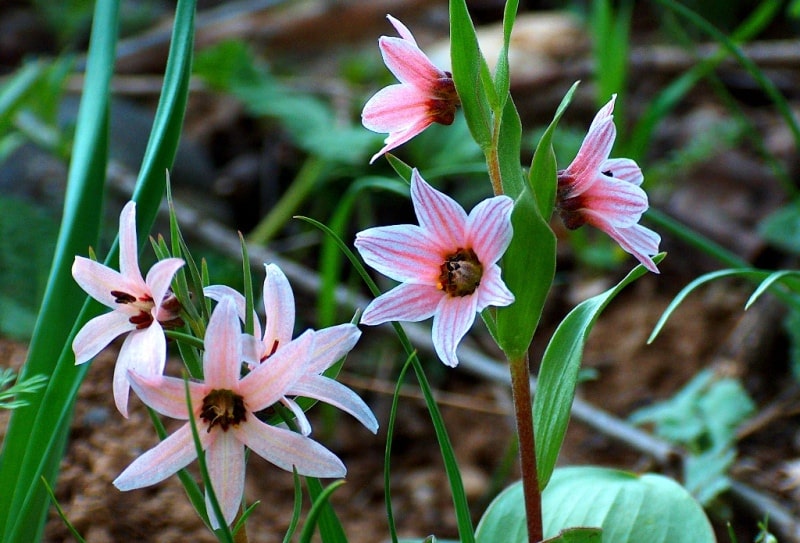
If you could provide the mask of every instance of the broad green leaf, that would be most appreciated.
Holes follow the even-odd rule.
[[[623,543],[715,543],[714,532],[700,505],[675,481],[657,474],[638,475],[624,471],[595,467],[568,467],[555,470],[550,486],[543,492],[544,535],[553,541]],[[528,537],[525,516],[522,484],[518,481],[498,495],[487,510],[478,527],[477,543],[528,543]],[[592,527],[602,529],[601,538],[597,531],[587,530]],[[569,539],[575,527],[584,528],[574,531],[575,539]]]
[[[623,288],[645,274],[647,270],[642,265],[638,265],[618,284],[605,292],[586,300],[574,308],[559,325],[552,337],[544,353],[538,377],[537,388],[534,400],[534,426],[538,472],[540,488],[545,489],[555,466],[568,424],[584,347],[589,334],[600,313]],[[665,257],[663,253],[654,258],[654,262],[659,262]]]
[[[800,254],[800,203],[794,202],[777,210],[764,219],[759,225],[759,234],[771,244],[783,250],[796,254]]]
[[[546,539],[543,543],[602,543],[602,530],[598,528],[589,528],[579,527],[577,528],[568,528],[563,530],[557,535],[551,538]]]
[[[503,21],[503,45],[500,52],[496,66],[494,77],[495,92],[501,101],[499,105],[500,108],[505,108],[505,102],[509,97],[510,79],[508,51],[513,27],[516,17],[519,5],[519,0],[508,0],[505,5]]]
[[[450,9],[451,62],[453,78],[470,132],[478,145],[485,150],[490,146],[492,139],[491,131],[492,124],[491,107],[485,91],[482,72],[488,72],[488,68],[480,50],[472,21],[469,14],[465,0],[450,0]]]
[[[522,131],[521,121],[517,110],[510,95],[506,99],[500,126],[497,147],[497,154],[504,193],[515,199],[522,193],[525,183],[522,168],[520,164]]]
[[[66,372],[65,380],[53,378],[62,350],[70,339],[70,332],[86,297],[71,278],[71,267],[75,254],[85,253],[87,247],[97,243],[108,148],[108,91],[114,63],[118,14],[118,2],[97,2],[87,61],[85,85],[78,116],[63,217],[46,290],[26,362],[20,373],[20,379],[39,374],[51,377],[46,387],[29,396],[30,405],[13,412],[3,444],[0,468],[0,539],[8,543],[40,541],[49,501],[42,479],[55,482],[69,427],[69,421],[58,423],[59,409],[69,410],[83,374],[74,367],[74,361],[60,365]],[[51,403],[52,394],[58,399]]]
[[[716,541],[713,530],[701,506],[690,496],[686,490],[673,480],[658,474],[639,475],[624,471],[595,467],[570,467],[556,470],[549,486],[543,495],[544,536],[572,526],[593,526],[603,528],[603,543],[712,543]]]
[[[527,351],[540,318],[555,273],[556,245],[555,235],[539,213],[532,192],[525,186],[523,191],[516,200],[511,218],[514,234],[511,242],[503,258],[503,279],[516,298],[510,306],[496,308],[496,341],[508,358],[520,357]]]

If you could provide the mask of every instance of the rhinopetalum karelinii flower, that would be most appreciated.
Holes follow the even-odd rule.
[[[310,356],[315,347],[314,335],[310,330],[276,351],[267,363],[256,366],[245,376],[241,378],[242,336],[234,300],[225,296],[213,311],[205,335],[205,349],[203,358],[204,382],[195,382],[164,376],[144,375],[131,371],[129,375],[132,386],[144,403],[165,416],[188,421],[191,416],[197,428],[213,489],[221,506],[225,523],[230,524],[234,520],[243,496],[245,475],[245,447],[288,472],[295,468],[299,474],[314,477],[343,477],[346,472],[345,466],[332,452],[306,436],[262,422],[255,414],[280,400],[301,377],[307,373]],[[113,483],[121,490],[130,490],[158,483],[189,464],[197,455],[189,421],[174,433],[138,458],[121,473]],[[211,508],[207,490],[206,503],[212,525],[215,529],[220,526]],[[188,384],[192,408],[191,414],[187,406],[185,388]]]
[[[373,433],[377,432],[378,423],[370,409],[357,394],[337,381],[321,374],[343,357],[354,347],[361,334],[356,326],[348,323],[314,331],[314,347],[309,356],[305,371],[287,390],[286,394],[280,401],[294,413],[301,431],[305,436],[311,432],[310,425],[302,409],[290,396],[300,396],[315,399],[332,405],[352,415]],[[266,320],[263,335],[257,316],[253,316],[255,337],[245,335],[243,358],[252,367],[271,363],[271,357],[291,342],[295,321],[295,301],[291,287],[284,273],[274,264],[267,264],[263,291],[263,296]],[[218,301],[228,296],[235,301],[239,317],[244,321],[246,313],[244,296],[230,287],[222,285],[215,285],[204,288],[205,295]]]
[[[608,159],[616,136],[616,130],[613,120],[613,112],[616,95],[595,115],[595,117],[576,157],[567,168],[558,172],[557,207],[560,215],[567,228],[574,229],[589,224],[605,232],[627,252],[633,255],[650,271],[659,273],[651,257],[657,253],[661,237],[655,232],[637,223],[648,208],[648,197],[640,186],[643,180],[642,171],[633,160],[624,158]]]
[[[433,316],[432,338],[435,350],[444,364],[454,367],[459,363],[456,354],[457,345],[472,325],[476,314],[489,306],[507,306],[515,299],[501,278],[501,269],[497,264],[512,239],[511,214],[514,202],[507,196],[496,196],[479,203],[468,215],[460,205],[448,196],[434,189],[413,169],[410,196],[420,225],[400,225],[370,228],[357,234],[355,245],[366,263],[381,273],[402,283],[373,301],[365,309],[361,319],[362,324],[375,325],[389,321],[420,321]]]
[[[166,341],[162,326],[180,325],[179,303],[170,290],[171,279],[185,261],[177,258],[168,258],[155,264],[143,279],[139,267],[134,202],[128,202],[121,212],[119,234],[119,272],[88,258],[76,256],[72,269],[74,279],[90,296],[113,310],[90,320],[77,334],[72,345],[77,365],[89,360],[118,336],[128,333],[120,349],[113,378],[113,392],[116,405],[121,414],[127,418],[127,406],[130,387],[127,374],[130,368],[142,374],[159,375],[163,372],[166,359]]]
[[[386,152],[406,142],[434,123],[449,125],[453,123],[456,110],[460,103],[451,74],[436,67],[420,49],[411,33],[401,22],[389,15],[388,19],[400,35],[400,38],[383,36],[378,40],[385,64],[401,83],[382,88],[366,103],[362,115],[362,123],[368,129],[376,132],[389,134],[382,149],[372,157],[370,164]]]

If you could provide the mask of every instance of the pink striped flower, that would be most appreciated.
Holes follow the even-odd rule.
[[[127,407],[130,387],[127,376],[129,368],[143,374],[160,375],[163,371],[166,359],[166,341],[162,327],[180,324],[179,312],[180,306],[170,290],[171,279],[185,261],[177,258],[169,258],[154,264],[144,280],[139,269],[134,202],[129,202],[121,212],[119,234],[119,272],[90,259],[76,256],[72,269],[73,276],[78,285],[94,299],[111,308],[111,312],[93,318],[83,326],[76,336],[72,345],[77,364],[82,364],[91,359],[118,336],[128,334],[120,349],[113,377],[113,392],[116,405],[121,414],[127,418]]]
[[[388,15],[388,19],[400,35],[400,38],[383,36],[378,40],[385,64],[401,83],[382,88],[366,103],[362,115],[362,123],[368,129],[376,132],[389,134],[382,149],[371,158],[370,163],[386,152],[406,142],[434,123],[449,125],[453,123],[456,109],[460,103],[451,74],[437,68],[419,48],[412,34],[400,21]]]
[[[299,474],[316,477],[343,477],[346,472],[345,466],[332,452],[306,436],[261,422],[255,413],[279,401],[307,370],[309,355],[314,349],[314,335],[309,331],[283,347],[273,355],[268,363],[258,365],[241,378],[242,338],[234,300],[226,297],[220,302],[211,315],[204,339],[205,349],[203,358],[204,382],[188,382],[192,413],[187,406],[184,380],[171,377],[144,375],[131,371],[129,375],[132,386],[144,403],[163,415],[188,421],[191,416],[196,425],[209,472],[211,483],[227,524],[234,520],[243,496],[245,476],[245,447],[288,472],[295,468]],[[198,456],[189,422],[130,464],[113,482],[122,491],[140,488],[158,483],[189,464]],[[206,491],[206,505],[213,529],[221,525],[213,513]]]
[[[605,232],[627,252],[633,255],[650,271],[659,273],[651,257],[658,253],[660,237],[657,233],[638,224],[642,215],[648,208],[648,198],[641,186],[643,175],[637,164],[631,159],[608,159],[616,136],[616,130],[613,120],[613,112],[616,94],[611,99],[596,115],[576,157],[567,168],[558,172],[557,208],[564,223],[569,229],[576,229],[585,224],[589,224]]]
[[[433,316],[432,338],[435,350],[444,364],[454,368],[458,363],[456,353],[457,345],[472,325],[476,314],[489,306],[507,306],[515,299],[501,278],[501,269],[497,264],[512,239],[511,213],[514,203],[508,196],[497,196],[480,202],[468,215],[456,201],[431,187],[414,168],[411,183],[411,196],[419,225],[400,225],[371,228],[357,234],[355,245],[366,263],[381,273],[402,283],[396,287],[372,301],[365,310],[361,319],[362,324],[375,325],[389,321],[421,321]]]
[[[373,433],[377,433],[378,423],[373,413],[357,394],[337,381],[322,373],[345,356],[355,345],[362,332],[353,324],[347,323],[314,331],[314,349],[310,354],[305,373],[289,387],[285,396],[279,400],[295,415],[301,434],[310,435],[311,427],[302,409],[292,397],[299,396],[319,400],[334,406],[352,415]],[[252,367],[268,362],[274,354],[291,342],[295,323],[295,299],[289,282],[282,270],[275,264],[267,264],[263,292],[263,297],[266,320],[263,335],[257,315],[253,315],[255,337],[246,334],[243,355],[244,360]],[[219,301],[228,296],[234,301],[240,318],[244,322],[246,314],[245,296],[231,288],[223,285],[213,285],[205,288],[204,292],[207,297]]]

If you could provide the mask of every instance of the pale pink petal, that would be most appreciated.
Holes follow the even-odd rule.
[[[650,271],[654,273],[660,273],[650,256],[654,255],[658,253],[658,247],[661,238],[657,233],[647,228],[637,224],[622,228],[617,227],[604,219],[602,215],[592,215],[590,224],[605,232],[620,245],[622,249],[631,254]]]
[[[143,375],[134,371],[129,371],[127,375],[131,386],[142,402],[159,413],[168,417],[181,420],[187,420],[189,415],[185,389],[187,383],[181,379],[160,375]],[[193,410],[198,413],[204,397],[210,390],[209,386],[189,381],[188,384]]]
[[[378,423],[370,409],[357,394],[337,381],[320,375],[306,375],[290,387],[288,394],[311,398],[325,402],[352,415],[368,429],[373,433],[377,433]]]
[[[463,208],[454,200],[445,194],[433,188],[423,179],[415,168],[412,172],[411,189],[411,196],[416,214],[421,228],[430,232],[430,238],[436,243],[439,249],[446,248],[453,250],[458,247],[464,247],[466,243],[466,235],[467,215]]]
[[[155,303],[157,308],[160,306],[166,294],[169,289],[174,275],[184,264],[183,259],[173,258],[169,258],[157,262],[148,272],[145,282]]]
[[[394,226],[376,227],[357,233],[354,244],[366,263],[377,271],[397,281],[435,284],[441,272],[440,268],[445,256],[433,242],[426,231],[415,225],[392,225]]]
[[[287,278],[277,265],[273,264],[265,265],[266,275],[263,287],[263,295],[266,319],[263,339],[263,343],[265,351],[263,355],[269,355],[275,346],[283,346],[291,341],[294,329],[295,319],[295,302],[293,293]]]
[[[434,122],[432,117],[425,117],[420,119],[414,124],[401,131],[391,133],[385,140],[385,146],[370,158],[370,164],[374,163],[380,156],[389,151],[408,141],[420,133]]]
[[[612,117],[608,117],[591,129],[585,138],[575,158],[566,170],[574,179],[574,183],[570,192],[570,196],[578,196],[591,187],[595,180],[595,173],[599,171],[601,166],[608,158],[616,136],[616,130]]]
[[[410,132],[412,127],[420,127],[416,130],[417,134],[435,121],[430,114],[429,104],[430,96],[415,87],[397,84],[385,87],[372,96],[365,105],[362,114],[362,123],[364,127],[372,131],[382,133],[386,132],[391,133],[387,140],[394,138],[391,143],[396,146],[401,144],[393,134],[402,132],[404,134]]]
[[[231,287],[224,285],[211,285],[204,288],[203,291],[205,296],[217,302],[221,300],[225,297],[230,297],[234,300],[238,316],[243,323],[245,322],[246,301],[243,295]],[[256,311],[253,312],[254,333],[256,337],[261,338],[261,328]]]
[[[243,445],[235,436],[233,432],[217,431],[216,439],[211,442],[206,450],[206,462],[211,484],[227,525],[232,523],[239,509],[244,491],[245,469],[245,458]],[[206,508],[213,529],[218,529],[220,525],[211,505],[208,491],[206,491]]]
[[[589,192],[584,193],[583,200],[585,209],[584,213],[588,216],[602,216],[604,221],[613,225],[617,228],[628,227],[638,222],[642,215],[648,208],[648,201],[646,193],[638,186],[599,174],[600,177]]]
[[[144,283],[139,267],[138,260],[138,255],[139,249],[137,244],[136,223],[136,202],[130,201],[124,207],[120,215],[119,236],[119,258],[120,272],[123,276],[132,281],[139,284]]]
[[[309,361],[309,357],[314,347],[314,335],[313,331],[307,331],[296,339],[279,349],[272,356],[249,372],[238,384],[238,392],[244,397],[248,410],[252,412],[257,412],[280,400],[286,394],[286,390],[306,372]]]
[[[190,425],[187,423],[160,443],[143,454],[132,463],[114,480],[113,484],[120,490],[125,491],[144,487],[158,483],[185,467],[197,456]],[[208,440],[206,432],[199,432],[201,441]]]
[[[435,350],[441,361],[447,366],[456,367],[458,363],[458,359],[456,355],[456,348],[463,337],[469,330],[475,319],[478,296],[471,295],[460,297],[447,297],[443,299],[433,320],[432,337]]]
[[[514,302],[515,298],[505,284],[501,277],[501,268],[495,264],[484,269],[484,274],[481,280],[481,283],[475,294],[478,298],[476,309],[479,312],[487,307],[492,306],[502,307],[507,306]]]
[[[598,126],[603,123],[609,119],[613,119],[613,113],[615,105],[617,94],[613,94],[611,98],[598,112],[595,116],[590,126],[589,131],[590,132]]]
[[[470,213],[467,222],[467,241],[484,267],[490,266],[498,261],[505,252],[513,236],[513,231],[511,223],[511,213],[513,209],[513,200],[506,196],[498,196],[481,201]]]
[[[296,402],[289,398],[283,397],[280,402],[290,410],[296,419],[295,421],[301,434],[306,436],[310,434],[312,429],[310,423],[303,410]]]
[[[129,315],[118,311],[114,311],[93,318],[84,325],[74,338],[72,346],[76,359],[75,364],[82,364],[95,356],[105,347],[121,334],[134,330],[136,326],[129,321]]]
[[[121,414],[127,418],[127,404],[129,389],[128,371],[132,370],[143,375],[160,375],[163,371],[166,359],[166,343],[163,331],[156,320],[149,327],[139,330],[135,330],[128,335],[122,345],[116,362],[112,388],[116,405]]]
[[[125,308],[126,304],[120,304],[116,302],[116,298],[110,291],[121,291],[137,297],[146,294],[146,288],[144,282],[136,283],[124,277],[120,273],[97,262],[84,257],[76,256],[72,268],[72,275],[78,285],[93,298],[112,309],[129,312],[131,315],[139,312],[137,310]]]
[[[268,425],[251,416],[245,422],[231,429],[237,438],[244,443],[254,452],[266,460],[283,469],[291,472],[294,466],[300,475],[315,477],[337,478],[346,476],[346,468],[339,458],[323,446],[309,438],[288,430]]]
[[[414,45],[416,45],[416,42],[413,36],[407,27],[402,23],[391,15],[387,14],[387,18],[397,31],[401,38],[408,41]]]
[[[379,40],[379,44],[384,62],[389,70],[403,83],[423,88],[430,88],[438,79],[446,77],[445,73],[432,64],[428,57],[424,54],[416,44],[402,38],[382,36]]]
[[[373,300],[367,307],[361,317],[361,323],[367,325],[375,325],[390,321],[403,321],[418,322],[431,317],[435,312],[445,294],[434,286],[409,283],[403,283]]]
[[[323,372],[347,354],[356,344],[361,334],[357,326],[348,323],[314,331],[315,341],[310,363],[306,371],[312,374],[318,374]]]
[[[241,331],[238,318],[236,314],[235,301],[225,296],[218,304],[212,313],[207,327],[204,340],[205,348],[203,359],[203,370],[206,383],[216,388],[235,390],[241,373]]]
[[[264,345],[261,339],[243,333],[241,336],[241,354],[242,360],[252,367],[261,363],[263,354],[264,356]]]
[[[612,177],[638,186],[642,184],[644,178],[641,170],[634,160],[624,158],[607,159],[600,167],[601,172]]]

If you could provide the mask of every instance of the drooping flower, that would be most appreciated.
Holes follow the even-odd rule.
[[[433,316],[432,338],[435,350],[444,364],[454,367],[459,363],[456,354],[457,345],[472,325],[476,314],[489,306],[507,306],[515,299],[501,278],[501,269],[497,264],[512,239],[511,213],[514,202],[507,196],[496,196],[479,203],[468,215],[460,205],[448,196],[434,189],[413,169],[411,185],[411,198],[420,225],[400,225],[370,228],[357,234],[355,245],[366,263],[381,273],[402,283],[372,301],[365,310],[361,319],[362,324],[375,325],[389,321],[421,321]]]
[[[128,369],[134,369],[140,374],[159,375],[163,372],[166,359],[166,341],[162,326],[180,325],[179,303],[170,290],[171,279],[185,261],[177,258],[164,259],[153,266],[144,280],[139,268],[134,202],[128,202],[121,212],[119,234],[119,272],[88,258],[76,256],[72,268],[73,277],[80,287],[94,299],[114,310],[92,319],[83,326],[76,336],[72,345],[77,364],[81,364],[91,359],[118,336],[128,333],[121,347],[115,368],[113,380],[113,392],[116,405],[121,414],[126,417],[129,392]]]
[[[245,468],[245,447],[282,469],[313,477],[343,477],[347,471],[339,458],[314,440],[295,432],[267,424],[258,419],[255,413],[279,401],[307,371],[309,356],[314,349],[314,333],[308,332],[283,347],[272,356],[269,363],[256,366],[245,377],[240,377],[242,354],[241,332],[234,301],[226,297],[214,308],[206,331],[203,361],[204,382],[185,381],[167,376],[142,375],[134,371],[128,372],[132,386],[144,403],[165,416],[188,421],[191,415],[197,428],[213,488],[227,524],[234,520],[243,496]],[[197,455],[189,421],[179,429],[130,464],[113,482],[120,490],[131,490],[158,483],[189,464]],[[214,529],[220,526],[211,508],[207,490],[206,505]],[[185,388],[187,384],[193,412],[188,411]]]
[[[362,122],[367,129],[381,133],[388,133],[384,147],[371,158],[370,163],[386,152],[406,142],[434,123],[449,125],[453,123],[456,110],[460,103],[451,74],[436,67],[420,49],[408,28],[389,14],[387,18],[399,33],[401,38],[383,36],[378,40],[385,64],[400,82],[382,89],[369,100],[363,109]]]
[[[567,168],[558,172],[557,208],[566,228],[575,229],[585,224],[589,224],[605,232],[627,252],[633,255],[650,271],[659,273],[651,257],[657,253],[661,237],[655,232],[637,223],[648,208],[648,197],[640,186],[643,180],[642,172],[634,160],[624,158],[608,159],[616,136],[613,114],[616,95],[613,95],[610,101],[597,113],[575,158]]]
[[[315,399],[332,405],[352,415],[373,433],[377,432],[378,423],[370,409],[357,394],[337,381],[322,374],[326,370],[343,357],[354,347],[362,333],[356,326],[348,323],[314,331],[314,348],[309,354],[309,359],[304,372],[288,389],[280,401],[294,413],[302,433],[307,436],[312,429],[302,409],[290,396],[300,396]],[[295,300],[290,284],[281,269],[276,264],[267,264],[263,292],[263,296],[266,320],[263,335],[257,316],[253,315],[255,337],[245,336],[243,358],[252,367],[271,363],[271,357],[291,342],[295,321]],[[245,321],[245,297],[232,288],[222,285],[214,285],[204,288],[205,295],[217,301],[229,296],[235,303],[240,318]]]

